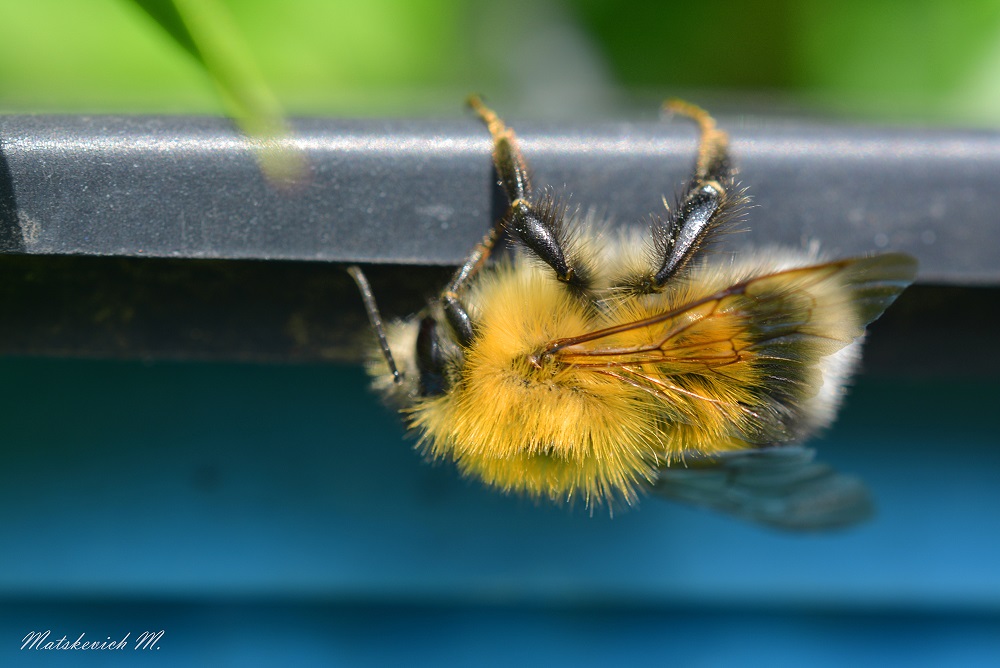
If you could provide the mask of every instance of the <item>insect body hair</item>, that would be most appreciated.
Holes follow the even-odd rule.
[[[478,323],[475,345],[462,352],[447,327],[439,328],[443,347],[450,350],[447,392],[423,397],[413,379],[418,373],[412,354],[400,354],[398,362],[408,380],[402,387],[392,384],[386,365],[373,364],[376,386],[402,404],[410,426],[420,434],[420,448],[432,458],[452,460],[464,472],[500,489],[558,500],[581,498],[585,503],[633,501],[640,489],[656,481],[658,470],[687,457],[795,442],[830,424],[858,355],[858,340],[864,324],[837,280],[821,280],[807,289],[787,278],[788,285],[776,288],[827,302],[828,306],[800,314],[842,342],[820,352],[796,350],[795,354],[815,355],[804,366],[802,376],[773,396],[767,369],[741,360],[716,369],[685,367],[683,360],[602,367],[589,359],[574,363],[538,357],[550,342],[643,319],[716,294],[749,279],[816,265],[816,252],[766,249],[736,256],[716,255],[701,259],[661,294],[643,295],[606,289],[593,292],[594,304],[587,303],[523,252],[486,268],[466,287],[465,302]],[[590,249],[593,266],[609,267],[612,274],[644,252],[637,235],[604,236],[590,229],[581,229],[579,247]],[[388,338],[394,350],[413,351],[418,325],[426,313],[389,325]],[[644,327],[625,331],[602,342],[608,348],[636,348],[663,334],[662,328]],[[704,331],[699,337],[725,336],[724,348],[745,333],[727,331],[732,323]]]
[[[865,330],[916,276],[916,261],[902,253],[829,260],[813,249],[750,248],[731,255],[705,253],[715,238],[743,216],[747,200],[728,155],[728,137],[706,112],[690,104],[670,101],[668,109],[694,119],[702,133],[695,170],[676,206],[652,221],[653,230],[610,234],[596,219],[574,215],[547,190],[535,194],[515,134],[475,96],[469,102],[493,136],[493,164],[510,209],[473,249],[443,291],[412,319],[389,323],[369,366],[376,389],[398,406],[428,457],[454,462],[461,471],[499,489],[559,501],[580,499],[588,505],[632,503],[645,488],[788,528],[843,525],[867,516],[869,506],[861,484],[813,461],[809,450],[786,448],[831,424],[859,358]],[[515,243],[514,255],[488,263],[495,245],[504,235]],[[380,321],[369,293],[365,300],[376,330]],[[692,475],[681,472],[691,462]]]

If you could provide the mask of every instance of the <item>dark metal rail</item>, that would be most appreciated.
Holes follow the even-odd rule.
[[[263,177],[252,149],[225,120],[190,117],[19,117],[0,117],[0,271],[0,353],[301,360],[356,358],[359,339],[368,336],[359,300],[347,276],[330,262],[363,262],[387,266],[370,270],[377,296],[391,316],[418,309],[504,207],[494,183],[488,135],[476,120],[422,121],[298,120],[292,141],[306,159],[306,178],[295,187],[276,187]],[[907,294],[891,312],[871,340],[870,368],[994,372],[1000,364],[981,360],[1000,307],[1000,132],[839,127],[790,122],[721,119],[733,136],[733,154],[754,199],[746,233],[729,235],[723,243],[804,245],[816,240],[833,257],[891,249],[912,253],[921,260],[920,288]],[[619,224],[640,222],[675,193],[691,169],[696,143],[695,129],[680,121],[558,127],[512,121],[537,180],[570,194],[570,203],[611,216]],[[949,337],[980,337],[982,345],[949,343],[950,355],[934,354]]]
[[[293,141],[305,156],[307,176],[297,188],[276,188],[262,176],[251,149],[224,119],[185,117],[20,117],[0,117],[0,251],[36,254],[237,259],[276,259],[438,265],[456,265],[499,212],[486,132],[474,119],[447,121],[298,120]],[[785,122],[723,122],[732,131],[734,156],[755,203],[746,234],[736,235],[728,243],[775,243],[799,245],[816,239],[833,256],[890,248],[915,254],[921,261],[921,282],[1000,285],[1000,132],[837,127]],[[622,223],[637,221],[662,208],[661,195],[671,197],[689,173],[695,150],[695,130],[684,122],[555,127],[515,123],[538,183],[565,190],[583,210],[594,208]]]

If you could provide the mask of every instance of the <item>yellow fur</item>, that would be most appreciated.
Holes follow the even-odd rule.
[[[811,355],[803,380],[802,402],[817,393],[823,381],[819,360],[853,342],[864,330],[844,282],[851,274],[830,264],[753,281],[747,293],[685,311],[681,316],[653,326],[637,327],[575,347],[585,352],[651,345],[678,328],[689,327],[683,335],[672,339],[668,359],[626,365],[638,373],[582,366],[567,352],[538,361],[538,355],[550,342],[649,318],[702,300],[750,277],[813,262],[811,255],[787,253],[746,264],[719,262],[694,266],[689,277],[661,294],[640,296],[611,294],[596,311],[566,289],[543,268],[521,257],[486,268],[467,289],[466,302],[477,323],[477,337],[464,357],[456,384],[441,396],[417,399],[407,410],[411,426],[421,434],[421,447],[433,457],[454,460],[462,471],[500,489],[559,500],[580,497],[588,504],[619,499],[630,502],[641,485],[655,481],[658,469],[690,455],[705,455],[788,440],[800,435],[776,418],[768,429],[761,426],[768,381],[756,356],[748,350],[732,361],[733,349],[753,344],[745,312],[761,295],[780,295],[782,307],[802,333],[818,333],[819,347],[805,352]],[[726,357],[726,365],[707,369],[703,359],[717,355]]]
[[[553,500],[581,499],[587,504],[633,500],[641,489],[674,479],[675,491],[684,487],[669,467],[738,450],[760,450],[804,439],[831,422],[858,355],[865,329],[915,277],[916,261],[899,253],[822,263],[815,252],[780,250],[748,251],[736,258],[703,255],[703,243],[742,210],[746,195],[734,185],[727,155],[728,139],[705,111],[686,103],[670,102],[667,108],[695,119],[703,133],[694,179],[676,211],[653,225],[652,234],[603,235],[597,221],[569,216],[550,194],[532,199],[527,167],[513,133],[475,96],[469,101],[494,138],[494,165],[512,209],[479,243],[438,300],[412,319],[390,324],[369,368],[376,388],[400,407],[428,456],[455,462],[464,473],[500,489]],[[804,521],[795,502],[776,512],[759,479],[725,503],[761,520],[797,526],[855,521],[868,506],[856,483],[822,475],[806,492],[824,495],[821,502]],[[791,498],[804,482],[779,459],[747,457],[739,465],[779,466],[773,486]],[[522,244],[513,259],[484,264],[503,233]],[[382,334],[380,319],[367,286],[359,282],[374,327]],[[812,458],[799,455],[793,466],[807,467]],[[700,491],[701,503],[722,503]],[[831,498],[829,483],[843,496]],[[400,374],[389,372],[395,358]]]
[[[606,498],[618,491],[630,497],[639,480],[653,480],[655,464],[665,458],[667,450],[658,431],[650,426],[649,402],[638,389],[624,388],[614,380],[572,368],[533,368],[527,358],[550,340],[586,331],[589,320],[584,308],[553,279],[527,262],[504,264],[485,274],[468,298],[479,316],[479,336],[465,360],[462,383],[443,396],[418,402],[411,411],[413,426],[423,432],[425,448],[434,456],[455,459],[462,470],[500,488],[555,498],[567,497],[578,491],[588,500]]]

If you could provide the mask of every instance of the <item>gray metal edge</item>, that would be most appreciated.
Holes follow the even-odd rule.
[[[0,252],[27,254],[326,261],[432,265],[457,265],[504,207],[495,187],[488,133],[473,119],[413,121],[297,119],[289,144],[304,157],[305,177],[293,185],[277,185],[263,176],[251,145],[225,119],[200,117],[0,116]],[[1000,131],[836,126],[773,120],[721,119],[732,136],[732,153],[755,204],[747,219],[748,232],[726,237],[727,247],[779,244],[801,247],[815,242],[831,257],[890,250],[910,252],[921,260],[921,283],[997,285],[1000,278]],[[549,185],[583,211],[594,211],[620,224],[640,224],[672,198],[690,173],[696,146],[696,131],[685,122],[610,123],[562,126],[513,122],[538,186]]]

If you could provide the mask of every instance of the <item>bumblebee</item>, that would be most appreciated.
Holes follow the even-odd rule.
[[[510,207],[472,251],[437,298],[415,316],[383,326],[368,283],[358,267],[348,270],[358,283],[379,342],[368,365],[376,389],[397,406],[429,458],[454,462],[461,472],[499,490],[560,502],[616,507],[633,504],[644,491],[675,498],[783,528],[806,529],[849,525],[869,515],[870,497],[861,481],[813,461],[813,451],[797,445],[832,422],[857,363],[865,330],[915,278],[915,259],[894,253],[844,259],[823,259],[818,252],[779,248],[748,250],[730,255],[704,252],[713,239],[743,215],[748,199],[736,181],[725,134],[706,111],[681,101],[668,101],[664,108],[697,122],[700,140],[694,171],[675,205],[653,219],[648,233],[610,233],[591,218],[567,210],[547,188],[536,193],[514,132],[476,96],[468,102],[493,136],[493,165]],[[514,252],[489,263],[492,252],[503,235],[515,243]]]

